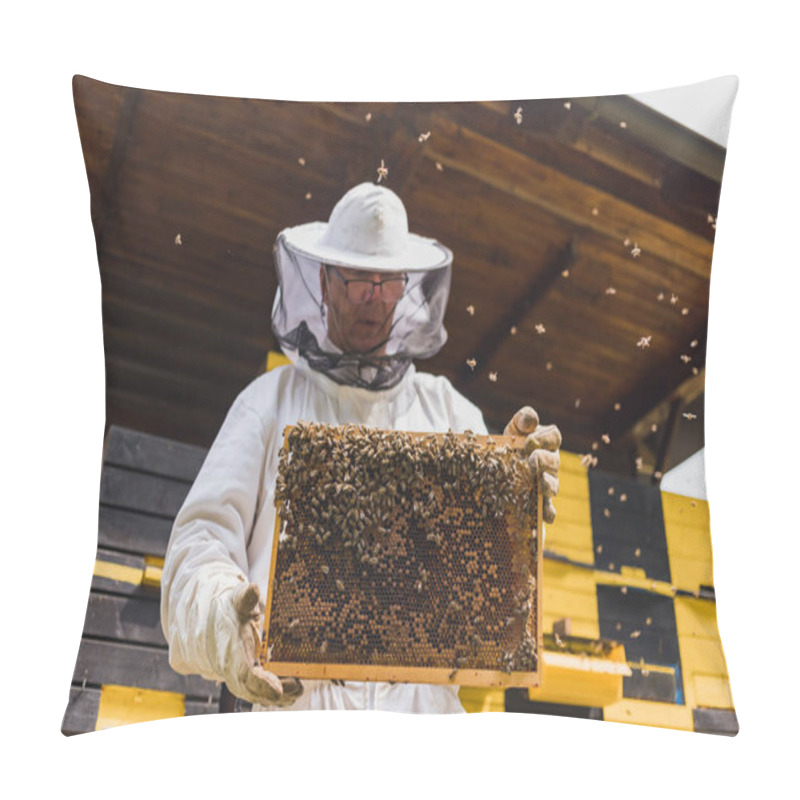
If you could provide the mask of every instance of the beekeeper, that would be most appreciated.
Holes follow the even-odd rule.
[[[274,493],[283,428],[301,420],[332,424],[352,423],[388,429],[423,432],[487,432],[481,412],[442,377],[416,371],[413,360],[433,356],[447,340],[443,322],[451,278],[452,252],[438,242],[409,233],[405,208],[397,195],[384,186],[364,183],[348,191],[335,207],[327,223],[315,222],[282,230],[273,249],[279,285],[272,312],[273,332],[291,363],[258,377],[236,398],[175,521],[163,569],[161,619],[169,647],[170,664],[177,672],[225,682],[232,693],[262,709],[378,709],[414,712],[463,712],[455,687],[396,683],[348,683],[280,678],[257,665],[263,603],[266,596],[275,525]],[[555,426],[540,426],[532,408],[519,411],[505,432],[534,436],[531,463],[542,477],[545,500],[544,520],[553,521],[561,436]]]

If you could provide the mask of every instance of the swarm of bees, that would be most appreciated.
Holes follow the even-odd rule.
[[[447,668],[440,679],[446,682],[460,669],[530,673],[537,671],[536,588],[537,560],[537,481],[521,450],[474,434],[408,434],[350,425],[334,426],[301,423],[287,431],[286,447],[281,451],[275,501],[279,508],[279,538],[261,660],[288,663]]]

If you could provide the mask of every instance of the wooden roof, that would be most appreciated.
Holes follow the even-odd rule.
[[[281,228],[327,217],[334,204],[351,185],[375,179],[382,159],[389,171],[385,183],[404,199],[412,231],[440,240],[455,252],[453,283],[445,324],[450,338],[441,352],[417,368],[445,375],[483,410],[490,428],[500,429],[520,405],[535,405],[543,421],[559,424],[566,449],[585,454],[595,441],[604,468],[630,473],[637,456],[648,470],[665,470],[702,445],[702,400],[711,255],[725,150],[626,96],[470,103],[307,103],[211,97],[128,89],[76,76],[73,90],[89,182],[101,275],[107,386],[107,422],[208,447],[235,395],[264,368],[267,351],[275,348],[269,318],[276,287],[271,248]],[[643,337],[651,337],[649,347],[636,346]]]

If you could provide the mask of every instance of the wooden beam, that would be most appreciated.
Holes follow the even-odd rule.
[[[576,105],[568,112],[560,100],[540,100],[531,106],[521,125],[512,124],[513,103],[479,104],[449,111],[454,120],[480,134],[507,145],[524,155],[594,188],[626,201],[655,216],[671,222],[712,241],[714,232],[707,222],[707,213],[716,214],[721,184],[692,170],[633,138],[620,128],[598,131],[588,110]]]
[[[591,98],[579,98],[571,102],[578,106],[590,107],[596,117],[603,120],[617,129],[621,120],[626,122],[626,134],[716,182],[721,183],[726,153],[726,149],[627,95],[616,95]]]
[[[704,383],[704,372],[701,367],[705,359],[705,344],[708,320],[704,320],[701,326],[694,329],[692,339],[698,341],[698,345],[693,354],[693,362],[698,366],[698,374],[681,380],[682,367],[680,361],[683,348],[670,353],[667,358],[656,361],[641,377],[634,388],[625,395],[620,402],[624,413],[621,417],[609,409],[597,421],[599,426],[605,427],[613,440],[628,438],[639,439],[643,433],[642,426],[650,424],[650,415],[658,408],[680,396],[686,404],[703,391]],[[662,410],[661,419],[665,416]]]
[[[705,370],[701,369],[696,376],[689,377],[664,396],[662,400],[654,405],[644,413],[638,416],[635,421],[624,430],[616,433],[617,439],[639,441],[650,435],[652,424],[663,425],[669,417],[669,411],[674,401],[680,400],[684,407],[688,405],[704,392],[705,384]]]
[[[620,242],[627,237],[638,244],[642,250],[674,262],[687,270],[705,278],[709,277],[713,245],[707,239],[644,211],[632,203],[620,200],[607,192],[594,188],[519,153],[508,147],[456,124],[444,117],[437,117],[436,128],[439,135],[424,152],[427,157],[441,162],[447,168],[467,173],[490,185],[572,223],[598,232]]]
[[[165,370],[188,381],[198,381],[209,385],[209,389],[216,384],[239,384],[242,388],[259,372],[269,349],[267,340],[258,348],[243,341],[238,343],[221,334],[215,339],[212,332],[196,328],[191,321],[163,316],[156,317],[152,329],[148,325],[151,315],[136,312],[130,313],[128,326],[120,326],[119,307],[104,301],[103,314],[106,321],[103,332],[103,340],[109,361],[136,363],[149,368]],[[171,327],[177,332],[173,338],[164,333]],[[122,313],[128,314],[130,310],[124,309]]]
[[[679,396],[671,401],[669,413],[666,425],[662,432],[661,440],[659,443],[654,468],[654,482],[657,483],[661,480],[655,477],[658,473],[663,474],[667,460],[675,434],[677,426],[677,421],[682,410],[685,406],[683,401]]]
[[[553,283],[559,279],[563,270],[572,264],[574,257],[574,244],[571,240],[567,245],[557,252],[544,267],[536,274],[524,293],[522,293],[506,315],[491,328],[477,349],[474,357],[476,362],[482,365],[490,362],[492,357],[502,345],[511,335],[511,327],[520,324],[535,305],[546,295]],[[459,367],[458,387],[464,387],[472,378],[474,373],[466,363]]]
[[[92,213],[98,258],[100,260],[104,251],[108,222],[119,210],[119,183],[141,94],[139,90],[124,88],[122,103],[116,125],[112,147],[106,171],[103,177],[101,193],[99,198],[92,197]]]

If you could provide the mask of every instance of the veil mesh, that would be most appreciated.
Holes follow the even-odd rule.
[[[374,390],[391,388],[401,380],[413,359],[429,358],[440,350],[447,338],[443,323],[450,288],[452,257],[446,249],[441,249],[449,256],[443,266],[427,270],[407,271],[408,281],[405,293],[396,305],[387,337],[367,353],[344,353],[330,339],[328,333],[328,314],[323,299],[320,278],[321,261],[292,248],[282,231],[275,243],[274,253],[278,284],[272,315],[272,329],[285,355],[294,363],[303,360],[313,369],[323,373],[338,383]]]

